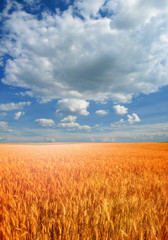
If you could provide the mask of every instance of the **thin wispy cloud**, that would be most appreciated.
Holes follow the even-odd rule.
[[[10,111],[24,108],[26,106],[30,106],[31,102],[21,102],[17,103],[12,103],[0,104],[0,110],[3,111]]]
[[[14,119],[17,120],[26,113],[24,112],[18,112],[16,113],[15,114]]]
[[[60,127],[68,129],[72,129],[73,128],[78,130],[82,130],[86,131],[91,130],[91,127],[87,125],[80,125],[79,123],[75,122],[62,122],[58,124],[58,127]]]
[[[12,132],[12,130],[8,127],[8,123],[4,121],[0,121],[0,133],[3,132]]]

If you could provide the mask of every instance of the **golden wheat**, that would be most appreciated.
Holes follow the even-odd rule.
[[[71,240],[135,240],[156,240],[168,240],[168,144],[164,143],[120,144],[90,144],[84,143],[80,144],[16,145],[2,144],[0,146],[0,240]]]

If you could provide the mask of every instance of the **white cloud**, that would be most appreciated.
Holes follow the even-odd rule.
[[[8,123],[4,121],[0,121],[0,132],[12,132],[12,131],[10,128],[9,130]]]
[[[30,102],[21,102],[17,103],[12,103],[0,104],[0,110],[3,111],[9,111],[14,110],[21,109],[25,106],[28,106],[32,103]]]
[[[73,128],[79,130],[84,130],[88,131],[86,130],[91,130],[91,127],[87,125],[80,125],[79,123],[75,122],[77,118],[77,116],[70,115],[61,120],[61,122],[56,126],[68,129],[72,129]]]
[[[4,118],[7,114],[4,112],[2,113],[0,113],[0,119]]]
[[[123,115],[127,114],[128,110],[129,109],[125,107],[120,105],[116,105],[114,106],[113,107],[113,108],[117,114],[122,115]]]
[[[89,102],[88,102],[84,100],[78,99],[62,99],[64,100],[59,100],[57,104],[57,108],[58,108],[56,112],[60,114],[67,115],[72,115],[79,116],[81,115],[86,116],[90,113],[87,110],[88,105],[89,107]]]
[[[5,69],[5,76],[2,82],[6,84],[25,88],[25,92],[43,102],[53,99],[76,98],[97,100],[110,98],[116,101],[125,103],[130,102],[132,97],[142,93],[148,94],[157,91],[159,88],[168,84],[168,42],[164,40],[168,38],[168,24],[167,19],[168,9],[168,5],[165,0],[159,1],[153,0],[147,1],[143,0],[139,1],[124,0],[104,1],[106,0],[92,1],[87,0],[78,1],[76,0],[73,8],[72,6],[62,13],[56,13],[44,12],[40,21],[36,15],[29,14],[19,8],[10,14],[6,9],[6,14],[8,17],[3,20],[3,38],[1,44],[1,51],[3,56],[6,52],[12,57],[7,62]],[[99,10],[108,12],[107,17],[102,17]],[[85,22],[78,16],[76,15],[85,17]],[[33,1],[27,0],[28,3]]]
[[[113,129],[109,126],[110,127],[103,127],[105,131],[99,131],[96,129],[92,131],[79,131],[81,130],[76,131],[76,129],[70,128],[65,131],[65,129],[59,128],[43,128],[43,132],[40,128],[20,128],[14,131],[17,134],[11,134],[3,132],[4,133],[0,133],[0,136],[7,142],[43,142],[43,140],[47,138],[50,139],[55,139],[56,142],[86,142],[91,141],[96,142],[100,142],[108,138],[111,143],[114,139],[118,142],[152,141],[167,141],[168,137],[168,122],[163,123],[147,124],[129,124],[126,121],[127,125],[123,128],[117,128]]]
[[[134,114],[130,115],[128,113],[127,117],[128,119],[127,120],[121,119],[120,120],[120,121],[115,122],[111,123],[111,127],[113,128],[117,128],[124,127],[129,124],[133,124],[137,122],[140,122],[141,120],[139,116],[137,114],[133,113]]]
[[[80,125],[79,123],[75,122],[62,122],[58,124],[58,127],[60,127],[68,129],[72,128],[80,130],[87,130],[85,131],[91,130],[91,127],[87,125]]]
[[[51,127],[55,126],[55,122],[51,119],[37,119],[36,118],[35,123],[42,127]]]
[[[97,110],[95,113],[98,115],[107,115],[108,113],[108,111],[104,110]]]
[[[101,8],[104,3],[104,0],[91,0],[93,1],[87,0],[82,0],[80,1],[76,1],[75,4],[75,8],[76,6],[78,10],[78,12],[79,10],[82,15],[82,16],[88,19],[90,17],[94,17],[98,16],[99,9]]]
[[[128,121],[130,124],[134,124],[136,122],[140,122],[141,120],[137,114],[133,113],[132,115],[127,115],[128,119]]]
[[[123,126],[125,126],[126,122],[124,119],[122,119],[119,121],[111,123],[111,127],[114,128],[119,128]]]
[[[18,112],[16,113],[15,114],[14,119],[17,120],[26,113],[24,112]]]
[[[63,123],[59,123],[58,126],[58,127],[69,128],[73,128],[77,127],[78,129],[79,124],[75,122],[61,122]]]
[[[21,9],[21,5],[18,3],[14,1],[8,0],[6,0],[6,5],[2,12],[0,12],[0,20],[2,20],[4,18],[8,18],[9,14],[9,11],[13,8],[18,10]],[[3,3],[2,6],[4,5]],[[5,4],[5,1],[4,2]]]
[[[77,117],[75,116],[70,115],[61,120],[61,122],[65,123],[64,122],[66,123],[69,122],[75,122]]]
[[[78,128],[80,130],[87,130],[87,131],[91,130],[91,127],[87,125],[79,125]]]

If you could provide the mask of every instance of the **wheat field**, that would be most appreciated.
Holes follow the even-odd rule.
[[[116,144],[106,143],[81,143],[77,144],[0,144],[0,240],[7,240],[77,240],[156,240],[168,240],[168,143],[162,143]]]

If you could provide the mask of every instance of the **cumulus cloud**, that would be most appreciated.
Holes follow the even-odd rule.
[[[55,122],[51,119],[36,119],[35,122],[37,124],[41,127],[51,127],[55,126]]]
[[[113,107],[113,108],[117,114],[122,115],[123,115],[127,114],[128,110],[129,109],[125,107],[120,105],[116,105],[114,106]]]
[[[76,118],[78,117],[70,115],[61,120],[61,122],[62,122],[65,123],[63,122],[67,123],[68,122],[72,122],[76,121]]]
[[[128,121],[130,124],[134,124],[136,122],[140,122],[141,120],[137,114],[133,113],[132,115],[127,115],[128,119]]]
[[[12,132],[12,131],[10,128],[9,130],[8,123],[4,121],[0,121],[0,132]]]
[[[116,6],[119,12],[119,14],[111,21],[111,25],[113,28],[113,26],[117,28],[117,29],[121,29],[126,30],[135,28],[140,25],[146,23],[150,22],[152,18],[157,17],[160,13],[161,9],[166,8],[167,8],[166,3],[166,1],[164,0],[159,3],[155,0],[154,1],[152,0],[148,1],[142,0],[141,1],[137,0],[131,1],[133,0],[124,1],[120,0],[122,1],[116,1],[118,6]]]
[[[17,120],[26,113],[24,112],[18,112],[16,113],[15,114],[14,119]]]
[[[76,122],[77,116],[70,115],[66,117],[61,120],[61,122],[56,126],[68,129],[72,129],[73,128],[79,130],[91,130],[91,127],[87,125],[80,125],[80,124]]]
[[[97,110],[95,113],[98,115],[107,115],[108,113],[108,111],[104,110]]]
[[[142,93],[148,94],[157,91],[159,87],[164,86],[168,84],[168,41],[168,24],[167,20],[168,6],[165,0],[159,1],[154,0],[147,1],[143,0],[139,1],[107,0],[80,1],[76,0],[73,5],[63,12],[56,11],[56,13],[44,12],[40,20],[37,16],[26,12],[19,7],[10,13],[6,11],[6,16],[3,20],[3,38],[1,42],[1,55],[5,57],[6,52],[12,57],[6,61],[5,70],[5,77],[1,80],[5,84],[25,88],[25,93],[35,97],[41,101],[45,102],[54,99],[76,98],[97,100],[110,98],[116,101],[125,103],[130,101],[133,96]],[[27,2],[34,2],[31,0],[24,0]]]
[[[12,103],[0,104],[0,110],[3,111],[9,111],[13,110],[22,109],[23,107],[28,106],[32,103],[30,102],[21,102],[17,103]]]
[[[72,115],[68,118],[72,118],[72,116],[81,116],[79,115],[86,116],[90,113],[87,110],[88,105],[89,107],[89,102],[85,101],[86,100],[76,99],[61,99],[63,100],[59,100],[57,104],[57,110],[56,112],[62,115]]]
[[[91,0],[93,1],[87,0],[80,0],[82,1],[77,1],[75,2],[75,6],[81,14],[84,17],[88,19],[90,17],[94,17],[98,16],[98,13],[104,3],[104,0]]]
[[[129,124],[133,124],[137,122],[140,122],[141,120],[139,116],[135,113],[134,113],[131,115],[128,114],[127,116],[127,120],[121,119],[120,120],[120,121],[115,122],[111,123],[111,127],[114,128],[118,128],[123,127]]]

